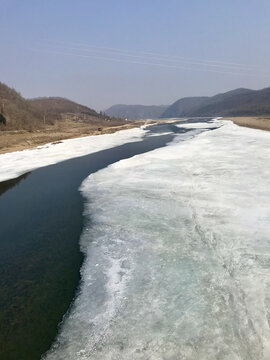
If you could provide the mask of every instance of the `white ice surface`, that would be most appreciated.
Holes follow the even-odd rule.
[[[47,355],[45,360],[218,360],[270,360],[270,234],[270,132],[243,128],[228,122],[216,131],[208,131],[182,142],[175,141],[169,146],[119,162],[88,177],[80,188],[86,200],[85,215],[89,220],[89,226],[85,227],[81,240],[81,247],[86,256],[82,271],[82,282],[80,292],[69,315],[65,320],[55,344]]]
[[[218,126],[222,126],[226,124],[227,125],[230,120],[222,120],[222,118],[215,118],[210,122],[200,122],[198,118],[198,122],[188,123],[184,123],[179,122],[179,123],[175,125],[180,128],[184,128],[203,129],[207,129],[216,128],[218,124]]]
[[[134,128],[132,129],[119,131],[115,133],[111,134],[97,135],[65,140],[58,144],[50,143],[33,149],[14,152],[3,154],[0,155],[0,182],[17,177],[22,174],[44,166],[54,164],[58,162],[103,150],[129,142],[137,141],[141,140],[146,131],[142,128]]]

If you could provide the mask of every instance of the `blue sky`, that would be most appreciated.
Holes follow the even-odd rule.
[[[229,0],[225,1],[211,0],[131,0],[0,0],[0,80],[17,89],[24,97],[49,96],[63,96],[100,110],[117,103],[138,104],[169,104],[181,97],[187,96],[210,95],[239,87],[247,87],[256,89],[270,86],[270,0]]]

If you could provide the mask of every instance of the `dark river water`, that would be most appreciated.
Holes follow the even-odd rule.
[[[141,141],[127,144],[38,169],[32,172],[11,180],[0,183],[0,359],[7,360],[29,360],[40,359],[41,355],[49,348],[57,332],[57,328],[73,299],[80,279],[80,269],[83,259],[82,255],[79,249],[79,240],[83,225],[83,199],[78,189],[83,180],[89,175],[117,161],[164,146],[173,139],[176,133],[189,131],[185,129],[180,129],[172,124],[162,124],[149,127],[148,135],[156,132],[156,136],[147,136]]]

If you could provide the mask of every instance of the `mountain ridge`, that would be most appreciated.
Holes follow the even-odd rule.
[[[77,113],[75,112],[85,113],[94,116],[99,116],[99,114],[94,110],[84,105],[82,105],[64,97],[53,96],[49,97],[39,97],[26,100],[36,108],[42,110],[40,111],[44,111],[57,114],[70,113]]]
[[[126,118],[130,120],[144,119],[151,118],[159,118],[167,107],[166,105],[141,105],[137,104],[137,105],[116,104],[105,110],[105,113],[110,116],[120,117],[122,118]]]
[[[193,117],[200,116],[252,116],[270,114],[270,87],[259,90],[253,90],[244,88],[240,88],[223,93],[221,93],[208,97],[188,97],[179,99],[166,109],[160,118],[181,117],[189,116]]]

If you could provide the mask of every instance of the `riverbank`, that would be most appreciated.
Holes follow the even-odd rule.
[[[56,142],[67,139],[82,137],[92,135],[109,134],[120,130],[124,130],[142,126],[146,121],[138,121],[130,123],[118,125],[118,126],[101,126],[71,121],[72,120],[65,120],[57,123],[42,130],[37,130],[32,132],[23,130],[4,131],[0,132],[0,154],[4,153],[29,149],[49,143]]]
[[[78,191],[79,186],[88,175],[119,161],[164,146],[169,142],[173,140],[174,132],[168,133],[172,128],[177,132],[177,128],[164,124],[156,127],[165,127],[159,136],[140,137],[140,128],[117,134],[104,136],[109,147],[104,142],[99,151],[93,140],[88,145],[91,153],[37,169],[21,177],[16,181],[10,180],[0,184],[1,199],[0,208],[1,225],[0,230],[0,270],[3,275],[0,278],[0,358],[7,360],[19,359],[24,360],[36,360],[49,348],[58,330],[57,326],[61,321],[74,297],[80,278],[80,270],[83,258],[79,245],[79,240],[83,226],[83,199]],[[72,147],[70,153],[77,154],[78,142],[74,139],[50,148],[57,153],[59,147],[68,146]],[[21,161],[9,158],[6,162],[13,167],[17,167]],[[37,151],[41,154],[51,149],[47,147]],[[24,157],[30,153],[33,160],[33,151],[25,152]],[[15,157],[19,154],[13,154],[2,155]],[[154,126],[149,130],[155,134]],[[30,163],[25,157],[24,162]],[[131,132],[135,135],[125,134]]]
[[[17,130],[0,132],[0,154],[34,148],[49,143],[57,143],[63,140],[83,137],[93,135],[109,134],[121,130],[125,130],[141,126],[145,124],[145,120],[140,120],[130,123],[115,126],[97,127],[99,126],[83,123],[77,123],[69,120],[58,122],[58,123],[43,130],[38,130],[31,132],[23,130]],[[270,131],[270,116],[259,116],[257,117],[233,117],[223,118],[233,121],[236,125]],[[162,122],[171,122],[167,119],[165,120],[153,121],[153,123]],[[152,122],[148,121],[146,122],[149,124]]]
[[[237,125],[251,128],[263,130],[270,131],[270,116],[260,116],[256,117],[233,117],[223,118],[226,119],[231,120]]]

